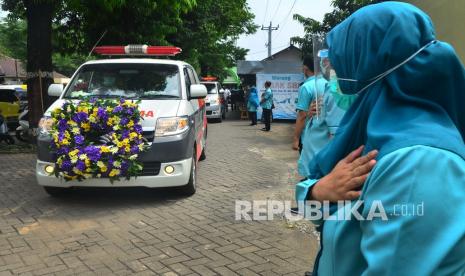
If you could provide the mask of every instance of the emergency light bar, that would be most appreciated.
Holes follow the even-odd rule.
[[[201,80],[204,81],[216,81],[217,79],[217,77],[214,77],[209,76],[205,77],[202,77]]]
[[[101,55],[144,55],[165,56],[174,56],[182,52],[182,48],[171,46],[159,46],[137,45],[128,45],[126,46],[103,46],[95,47],[94,52]]]

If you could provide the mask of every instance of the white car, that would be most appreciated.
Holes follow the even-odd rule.
[[[74,74],[70,83],[63,89],[62,85],[52,84],[48,90],[49,95],[60,97],[47,110],[39,125],[38,154],[36,173],[38,184],[43,186],[50,195],[59,195],[68,188],[75,186],[98,187],[109,186],[113,187],[130,186],[159,187],[180,187],[183,192],[190,195],[196,192],[197,161],[205,158],[205,153],[207,134],[207,123],[204,99],[207,95],[206,87],[200,83],[197,75],[192,66],[184,62],[165,59],[135,58],[92,60],[80,66]],[[144,137],[149,141],[150,150],[140,153],[139,159],[143,164],[142,174],[136,178],[110,183],[109,179],[101,178],[94,178],[81,181],[66,181],[53,175],[54,162],[53,154],[50,150],[51,137],[50,132],[51,110],[61,106],[67,100],[77,99],[79,96],[120,97],[140,100],[139,109],[144,120],[141,121]],[[151,46],[142,46],[129,48],[121,46],[126,54],[132,54],[131,50],[148,52]],[[104,87],[111,84],[120,86],[112,89]],[[105,46],[114,49],[109,52],[114,53],[117,46]],[[107,51],[100,49],[103,54]]]
[[[206,86],[208,93],[206,100],[206,115],[208,119],[215,119],[220,122],[226,117],[226,112],[224,95],[224,91],[219,82],[215,81],[204,81],[200,82]]]

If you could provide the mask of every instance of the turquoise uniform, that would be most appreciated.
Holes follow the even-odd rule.
[[[362,187],[361,199],[364,203],[359,211],[366,219],[375,202],[381,202],[388,219],[360,220],[352,216],[350,220],[324,220],[322,226],[321,249],[315,263],[313,275],[465,275],[465,116],[463,110],[465,99],[465,70],[451,45],[436,40],[432,21],[424,12],[407,3],[389,1],[361,8],[333,29],[326,38],[330,62],[337,75],[339,88],[344,94],[353,94],[358,96],[343,118],[335,136],[312,160],[310,167],[310,180],[299,183],[296,189],[297,200],[305,200],[311,186],[334,169],[338,162],[360,146],[365,145],[364,154],[373,149],[378,150],[377,163]],[[348,208],[332,205],[329,212],[339,215]],[[404,215],[402,207],[411,212]],[[417,212],[421,204],[422,212]]]
[[[271,109],[273,104],[273,96],[272,92],[270,88],[267,88],[265,91],[263,96],[265,100],[261,103],[261,107],[264,109]]]
[[[318,275],[465,275],[465,225],[463,217],[465,213],[465,161],[459,156],[449,151],[426,146],[413,146],[400,149],[389,154],[380,159],[363,187],[361,200],[365,203],[359,213],[366,218],[374,200],[380,201],[387,215],[387,222],[377,217],[372,221],[359,221],[353,217],[349,220],[326,220],[323,227],[321,256],[317,265]],[[318,180],[308,180],[298,184],[296,192],[297,201],[305,200],[309,189]],[[349,210],[338,210],[335,215],[339,212],[349,212]]]
[[[252,87],[249,92],[249,94],[247,104],[247,110],[250,112],[256,112],[259,105],[259,101],[257,91],[258,90],[254,87]]]
[[[335,99],[335,93],[332,92],[325,79],[321,77],[312,77],[306,80],[311,80],[311,82],[307,82],[302,87],[307,87],[302,91],[310,91],[312,96],[308,98],[307,93],[302,93],[302,99],[305,101],[310,98],[310,103],[314,100],[318,91],[319,97],[322,96],[322,101],[319,114],[315,115],[306,122],[301,136],[303,148],[298,161],[298,171],[301,176],[306,177],[310,176],[309,168],[310,163],[314,156],[323,148],[327,145],[330,140],[335,134],[341,120],[345,114],[345,110],[338,105]],[[300,109],[303,105],[298,104],[297,108]],[[342,99],[343,98],[348,96],[341,95]],[[299,104],[300,102],[300,92],[299,94]]]

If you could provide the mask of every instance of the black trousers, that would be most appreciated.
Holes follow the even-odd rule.
[[[265,124],[265,128],[268,132],[271,128],[271,122],[272,110],[270,109],[263,109],[263,113]]]
[[[251,120],[252,125],[256,125],[257,123],[257,112],[250,112],[249,110],[249,117]]]

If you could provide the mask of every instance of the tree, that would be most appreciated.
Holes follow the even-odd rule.
[[[305,33],[303,37],[292,37],[290,42],[297,44],[302,48],[304,57],[313,56],[313,46],[312,39],[314,35],[322,36],[329,32],[333,28],[359,9],[367,5],[382,2],[384,0],[333,0],[331,4],[334,8],[332,12],[325,14],[324,18],[322,22],[309,18],[304,17],[298,14],[294,14],[293,18],[303,25]]]
[[[0,54],[20,60],[25,63],[27,53],[26,49],[27,33],[26,22],[23,20],[7,19],[0,23]]]
[[[238,0],[234,1],[224,0],[204,0],[199,2],[190,12],[182,16],[182,23],[176,34],[167,39],[175,45],[179,45],[184,49],[181,58],[186,60],[198,69],[202,75],[211,75],[223,78],[227,73],[225,69],[234,65],[237,60],[244,59],[248,50],[236,46],[236,41],[241,34],[250,34],[255,32],[257,28],[253,22],[254,15],[250,11],[248,6],[246,0]]]

